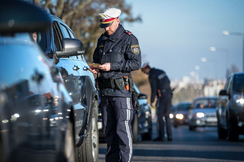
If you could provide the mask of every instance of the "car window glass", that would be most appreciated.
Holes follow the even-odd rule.
[[[216,107],[216,104],[218,100],[217,98],[215,99],[211,99],[203,98],[205,99],[201,99],[195,100],[193,106],[196,108],[212,108]]]
[[[224,89],[227,90],[227,89],[229,82],[230,78],[228,78],[225,85]]]
[[[231,84],[232,86],[233,77],[231,77],[228,84],[227,90],[227,94],[230,94],[231,92],[232,87]]]
[[[192,104],[180,104],[177,108],[177,110],[188,110],[188,107]]]
[[[55,45],[58,51],[60,51],[62,49],[61,44],[62,44],[61,41],[62,37],[61,39],[62,36],[60,30],[58,26],[58,23],[56,22],[53,23],[53,27],[54,41]]]
[[[134,84],[134,88],[137,93],[141,93],[140,92],[138,88],[138,86],[137,88]]]
[[[236,75],[234,79],[233,89],[236,91],[241,92],[244,90],[244,75]]]
[[[71,38],[67,29],[61,22],[60,24],[60,28],[62,32],[63,36],[63,38]]]
[[[37,39],[36,43],[38,43],[42,50],[45,51],[46,51],[47,47],[47,45],[46,32],[37,32]]]
[[[73,32],[69,29],[68,28],[69,35],[70,33],[71,38],[76,38]]]

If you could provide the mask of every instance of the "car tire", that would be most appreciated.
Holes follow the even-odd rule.
[[[92,119],[90,127],[90,132],[88,134],[87,139],[85,144],[86,154],[86,161],[89,162],[96,162],[98,160],[99,144],[98,126],[97,120],[98,122],[97,111],[98,107],[94,107],[93,113],[92,115]]]
[[[226,139],[227,135],[227,131],[221,127],[219,121],[217,125],[218,138],[221,139]]]
[[[67,161],[75,161],[75,146],[74,142],[75,144],[74,137],[73,125],[70,121],[69,119],[67,122],[67,128],[65,138],[65,143],[64,154],[67,159]]]
[[[137,143],[138,141],[138,128],[139,126],[138,117],[137,113],[134,113],[133,121],[132,126],[133,139],[133,143]]]
[[[230,119],[228,119],[227,122],[227,140],[230,141],[238,141],[239,139],[239,132],[238,134],[237,129],[230,121]]]
[[[151,140],[152,138],[152,125],[150,122],[150,129],[149,127],[148,132],[141,135],[143,141],[144,140]]]
[[[77,146],[76,153],[76,162],[94,162],[98,161],[99,147],[99,136],[97,120],[98,120],[97,111],[98,108],[96,107],[94,107],[93,113],[92,115],[92,119],[90,127],[90,133],[89,131],[87,138],[86,136],[86,141],[82,146],[78,147]]]
[[[176,120],[174,120],[173,123],[173,125],[175,128],[178,127]]]
[[[196,130],[196,126],[193,126],[189,125],[189,130],[191,131],[195,131]]]

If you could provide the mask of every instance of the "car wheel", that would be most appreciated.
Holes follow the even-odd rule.
[[[86,156],[87,162],[96,162],[98,159],[98,153],[99,143],[98,126],[97,119],[98,121],[97,112],[96,110],[99,108],[95,107],[94,108],[92,117],[92,121],[90,131],[88,134],[87,140],[85,144],[86,148]]]
[[[230,141],[238,141],[239,139],[239,132],[238,134],[237,129],[230,121],[230,119],[228,119],[227,122],[227,140]]]
[[[221,127],[219,121],[217,125],[218,134],[218,138],[221,139],[226,139],[227,135],[227,131]]]
[[[0,162],[4,162],[5,161],[4,158],[4,146],[1,136],[0,137]],[[5,151],[6,151],[6,150],[5,149]]]
[[[76,152],[77,150],[76,158],[76,162],[94,162],[98,161],[99,143],[98,127],[97,122],[98,119],[97,114],[97,107],[94,107],[93,113],[92,115],[92,119],[90,127],[90,132],[89,132],[85,142],[82,146],[78,147],[77,146]]]
[[[67,123],[67,128],[65,138],[65,143],[64,154],[67,159],[67,161],[75,161],[75,150],[74,137],[73,126],[71,122],[70,121],[69,119]]]
[[[133,139],[133,143],[137,143],[138,141],[137,136],[138,138],[138,128],[139,126],[137,113],[134,113],[133,121],[132,126]]]
[[[150,121],[150,125],[148,129],[148,132],[141,135],[143,141],[144,140],[151,140],[152,138],[152,124]]]
[[[196,130],[196,126],[193,126],[189,125],[189,130],[191,131],[195,131]]]

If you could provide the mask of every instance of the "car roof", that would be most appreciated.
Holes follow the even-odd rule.
[[[196,97],[194,100],[209,99],[218,99],[220,97],[216,96],[209,96],[211,97],[207,96],[204,96],[200,97]]]
[[[53,20],[58,20],[63,22],[60,18],[54,15],[50,14],[49,15],[52,21]]]
[[[191,104],[192,102],[187,101],[183,101],[181,102],[180,102],[176,105],[185,104]]]
[[[231,73],[234,75],[244,75],[244,72],[237,72],[235,73]]]

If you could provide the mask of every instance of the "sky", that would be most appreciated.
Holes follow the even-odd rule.
[[[142,23],[128,23],[122,24],[124,28],[131,31],[138,38],[142,56],[142,63],[149,62],[150,66],[164,70],[171,80],[181,80],[186,77],[193,78],[198,74],[199,78],[202,79],[208,77],[215,79],[225,79],[226,69],[234,65],[241,71],[243,71],[244,21],[244,0],[124,0],[127,4],[132,6],[132,12],[134,17],[138,15],[142,17]],[[227,36],[222,34],[223,31],[229,31],[230,35]],[[215,51],[210,51],[210,47],[215,47]],[[238,32],[238,35],[233,35],[234,32]]]

